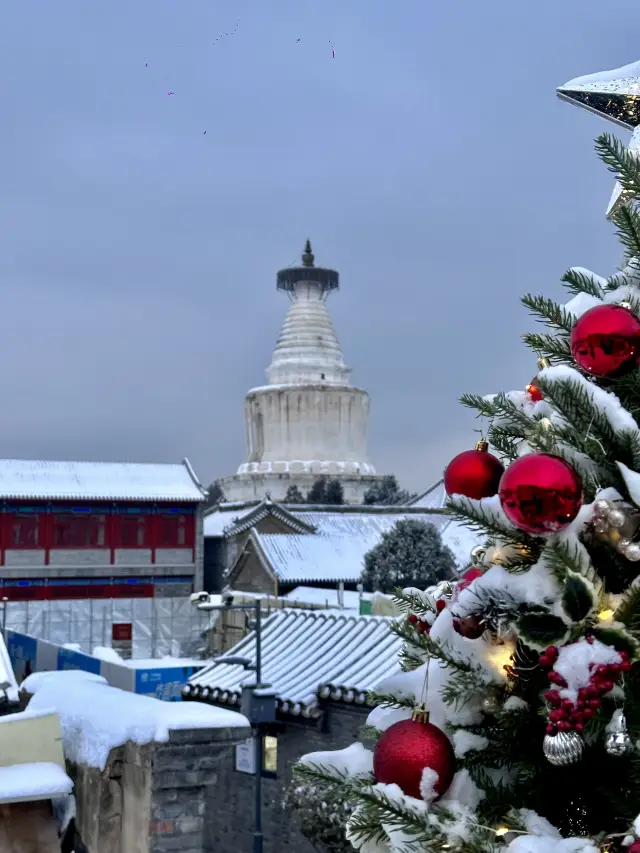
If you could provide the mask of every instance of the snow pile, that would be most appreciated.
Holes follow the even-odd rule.
[[[72,671],[47,673],[48,678],[32,679],[46,674],[38,672],[27,679],[29,692],[34,694],[29,704],[29,711],[45,709],[57,712],[61,722],[65,757],[70,761],[104,769],[111,749],[131,741],[140,744],[169,741],[169,730],[204,728],[249,727],[249,721],[239,713],[194,702],[170,703],[120,690],[85,676],[70,678]]]
[[[33,673],[23,680],[21,686],[21,690],[34,695],[48,680],[55,679],[60,685],[65,684],[68,689],[73,689],[73,686],[78,682],[88,681],[96,684],[107,685],[107,680],[102,676],[87,672],[83,670],[63,670],[59,671],[45,671]],[[30,705],[28,710],[33,710]]]
[[[49,799],[71,793],[74,784],[61,767],[53,763],[47,762],[37,762],[0,767],[0,804],[14,802],[21,800],[25,801],[43,799]]]
[[[617,651],[611,646],[606,645],[595,639],[590,643],[584,638],[577,642],[560,648],[558,658],[554,665],[553,669],[563,677],[567,684],[566,688],[559,688],[560,697],[569,699],[574,703],[578,701],[578,691],[589,686],[593,674],[599,665],[608,665],[620,663],[622,659]]]
[[[331,751],[320,751],[304,755],[299,765],[321,767],[334,772],[339,775],[351,777],[362,776],[371,776],[373,772],[373,754],[360,743],[355,743],[341,750]]]
[[[122,665],[124,663],[122,658],[117,651],[110,647],[97,646],[93,648],[92,655],[93,657],[103,661]]]

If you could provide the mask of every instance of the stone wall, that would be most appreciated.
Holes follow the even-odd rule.
[[[223,478],[220,482],[227,500],[231,502],[253,501],[262,500],[268,495],[276,502],[283,502],[289,487],[295,484],[305,496],[319,475],[308,473],[252,473],[248,474],[237,474]],[[343,487],[345,504],[362,505],[365,492],[380,481],[380,477],[375,475],[363,475],[329,474],[325,472],[327,476],[338,479]]]
[[[265,853],[314,853],[314,848],[299,832],[295,816],[281,808],[285,788],[291,780],[292,768],[302,755],[317,750],[341,749],[360,739],[360,731],[370,711],[359,707],[334,705],[327,712],[327,717],[315,724],[285,723],[284,730],[278,735],[277,778],[264,777],[262,781],[263,828]],[[207,789],[204,830],[204,853],[237,853],[251,850],[254,827],[254,801],[255,781],[253,776],[235,770],[235,754],[225,756],[219,767],[216,786]]]
[[[90,853],[201,853],[205,850],[204,829],[204,814],[210,791],[215,791],[223,782],[219,770],[233,752],[233,745],[251,735],[249,728],[173,730],[168,742],[139,745],[130,742],[111,751],[107,765],[103,771],[86,765],[70,766],[68,772],[74,780],[77,805],[76,827],[83,846]]]

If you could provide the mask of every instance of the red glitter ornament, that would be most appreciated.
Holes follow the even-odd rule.
[[[537,374],[526,387],[526,390],[529,395],[532,402],[538,402],[544,399],[543,394],[537,382],[538,378]],[[548,359],[540,357],[537,361],[538,369],[541,370],[550,366],[551,362]]]
[[[465,638],[472,640],[478,639],[486,631],[486,625],[482,617],[475,615],[470,615],[463,618],[454,620],[452,624],[453,629],[459,634]]]
[[[582,369],[598,377],[612,377],[623,373],[637,366],[640,362],[640,319],[628,309],[619,305],[599,305],[587,311],[578,319],[571,332],[570,343],[573,358]]]
[[[559,457],[542,453],[531,453],[516,460],[507,469],[500,482],[499,492],[502,508],[511,522],[522,531],[532,534],[550,534],[565,528],[577,515],[583,500],[581,479],[571,465]]]
[[[396,783],[404,793],[417,799],[421,798],[420,786],[424,768],[430,768],[438,773],[438,780],[433,788],[438,795],[444,794],[451,784],[455,770],[455,755],[451,744],[444,732],[429,722],[427,714],[422,711],[415,711],[412,719],[395,723],[383,732],[374,749],[373,766],[375,780],[380,783]]]
[[[445,489],[448,495],[459,494],[472,499],[479,499],[495,495],[498,491],[498,486],[505,468],[499,460],[488,452],[488,443],[483,440],[478,442],[475,449],[462,452],[452,459],[444,472],[444,481]]]
[[[640,840],[635,840],[630,846],[625,849],[627,853],[640,853]]]

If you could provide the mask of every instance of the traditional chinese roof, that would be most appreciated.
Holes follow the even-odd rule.
[[[206,515],[204,521],[204,537],[228,537],[236,535],[254,526],[269,515],[276,517],[296,533],[312,533],[316,531],[314,525],[301,518],[283,506],[266,498],[259,503],[253,502],[249,504],[223,504],[219,505]]]
[[[347,615],[325,612],[283,609],[274,613],[263,622],[261,635],[262,659],[262,682],[270,685],[276,693],[279,713],[312,718],[319,713],[319,697],[362,705],[366,704],[366,694],[384,678],[399,671],[398,656],[402,642],[390,629],[389,618]],[[240,666],[214,662],[190,677],[184,697],[224,705],[238,705],[243,684],[254,677]],[[228,652],[228,656],[241,656],[255,661],[255,633],[251,633]]]
[[[414,508],[423,508],[440,509],[444,508],[447,496],[444,486],[444,480],[441,479],[424,492],[416,497],[409,505]]]
[[[204,500],[204,492],[187,459],[179,464],[22,460],[0,459],[0,499],[101,500],[200,502]]]

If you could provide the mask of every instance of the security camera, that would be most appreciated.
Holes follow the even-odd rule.
[[[204,591],[194,593],[190,595],[190,602],[193,604],[204,603],[209,601],[209,594]]]
[[[223,593],[223,603],[226,607],[230,607],[233,603],[234,597],[233,595],[229,593],[225,593],[224,595]]]

